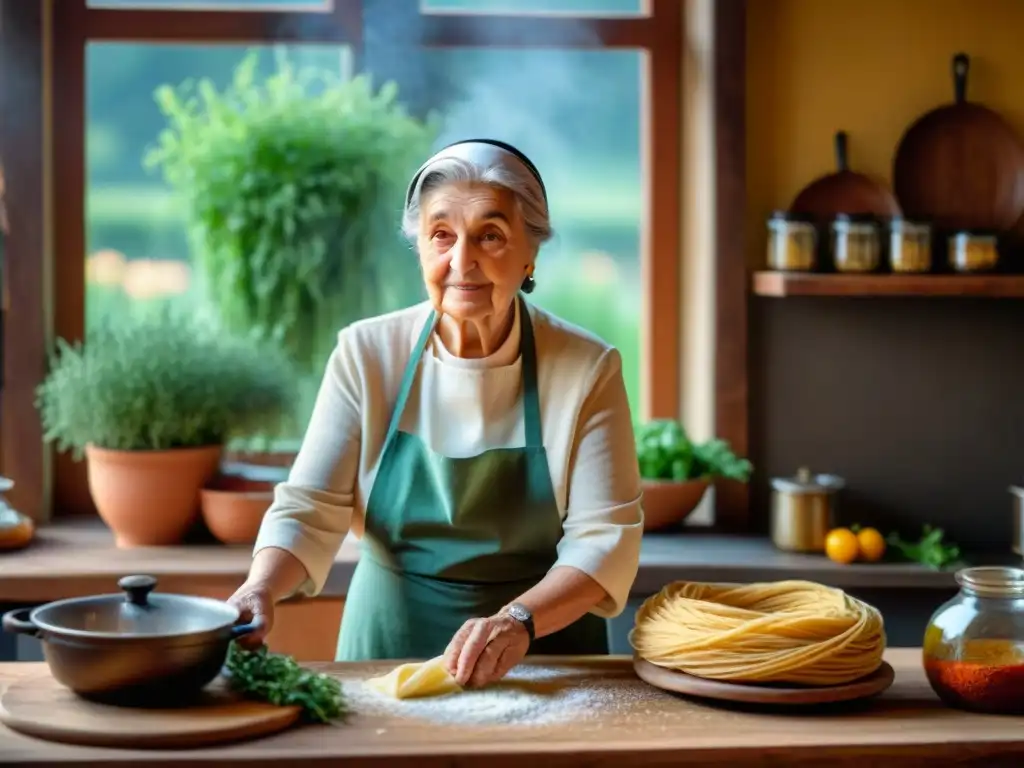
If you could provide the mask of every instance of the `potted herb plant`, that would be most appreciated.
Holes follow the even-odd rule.
[[[642,485],[645,530],[654,530],[682,522],[701,502],[711,482],[717,477],[746,482],[753,468],[748,460],[737,457],[725,441],[715,438],[702,443],[693,442],[682,425],[675,420],[657,419],[638,426],[636,430],[637,452]]]
[[[141,314],[91,331],[85,344],[60,340],[48,374],[36,393],[46,440],[86,461],[90,493],[101,518],[112,530],[119,548],[179,543],[198,516],[200,488],[215,475],[225,443],[234,436],[287,425],[294,396],[291,366],[279,353],[254,339],[228,334],[209,322],[168,310]]]
[[[236,69],[232,82],[222,89],[204,80],[160,87],[154,96],[168,123],[145,160],[148,167],[159,169],[184,206],[199,291],[227,329],[272,341],[295,363],[301,375],[297,420],[307,420],[324,365],[340,329],[355,320],[409,304],[421,298],[417,263],[400,240],[397,212],[407,178],[429,152],[437,126],[407,114],[392,83],[375,90],[366,76],[345,80],[339,73],[292,66],[285,56],[278,57],[276,71],[263,79],[257,54],[249,54]],[[248,463],[288,466],[297,441],[284,448],[253,440],[241,454]]]

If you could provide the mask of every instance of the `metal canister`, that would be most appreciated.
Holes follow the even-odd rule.
[[[775,546],[782,550],[794,552],[824,552],[826,536],[835,523],[837,493],[846,485],[843,479],[833,474],[812,474],[808,468],[800,468],[794,478],[772,478],[771,537]]]

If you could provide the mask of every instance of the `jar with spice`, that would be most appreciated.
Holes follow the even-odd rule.
[[[806,217],[782,211],[775,211],[769,217],[767,223],[768,232],[767,263],[769,269],[779,271],[814,271],[817,261],[818,233],[813,221]]]
[[[894,217],[890,223],[889,261],[891,270],[895,273],[928,273],[932,267],[932,229],[928,223],[912,221],[899,217]]]
[[[881,263],[881,228],[879,220],[872,216],[839,214],[832,223],[831,247],[833,264],[837,272],[856,273],[864,273],[876,271]]]
[[[961,231],[950,236],[948,243],[948,264],[952,270],[963,273],[984,272],[992,270],[997,266],[999,260],[998,237],[995,233],[978,231]]]
[[[923,660],[926,676],[933,690],[946,705],[974,712],[997,714],[1024,714],[1024,569],[1008,567],[975,567],[958,571],[955,578],[960,586],[958,594],[938,608],[931,618],[926,630],[923,646]]]

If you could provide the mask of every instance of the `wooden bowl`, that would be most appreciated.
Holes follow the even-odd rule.
[[[641,484],[643,493],[644,531],[653,531],[665,528],[682,522],[694,511],[703,498],[710,484],[710,480],[694,480],[682,482],[642,479]]]

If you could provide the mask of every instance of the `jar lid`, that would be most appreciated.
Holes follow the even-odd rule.
[[[880,223],[881,217],[874,214],[856,213],[839,213],[834,217],[834,221],[838,222],[861,223]]]
[[[894,216],[889,219],[889,224],[893,229],[902,227],[927,229],[931,228],[932,224],[929,220],[911,218],[907,218],[903,216]]]
[[[950,239],[965,237],[997,238],[1000,233],[994,230],[978,229],[961,229],[950,234]]]
[[[957,582],[966,590],[976,595],[986,597],[1019,597],[1024,595],[1024,569],[1004,566],[982,566],[962,569],[956,572],[955,577]]]
[[[771,480],[772,487],[776,490],[794,493],[806,493],[833,492],[842,489],[845,485],[845,481],[837,475],[829,474],[812,474],[808,468],[802,466],[793,478],[775,478]]]
[[[784,210],[773,210],[767,218],[768,223],[784,221],[812,224],[815,220],[814,217],[806,214]]]

